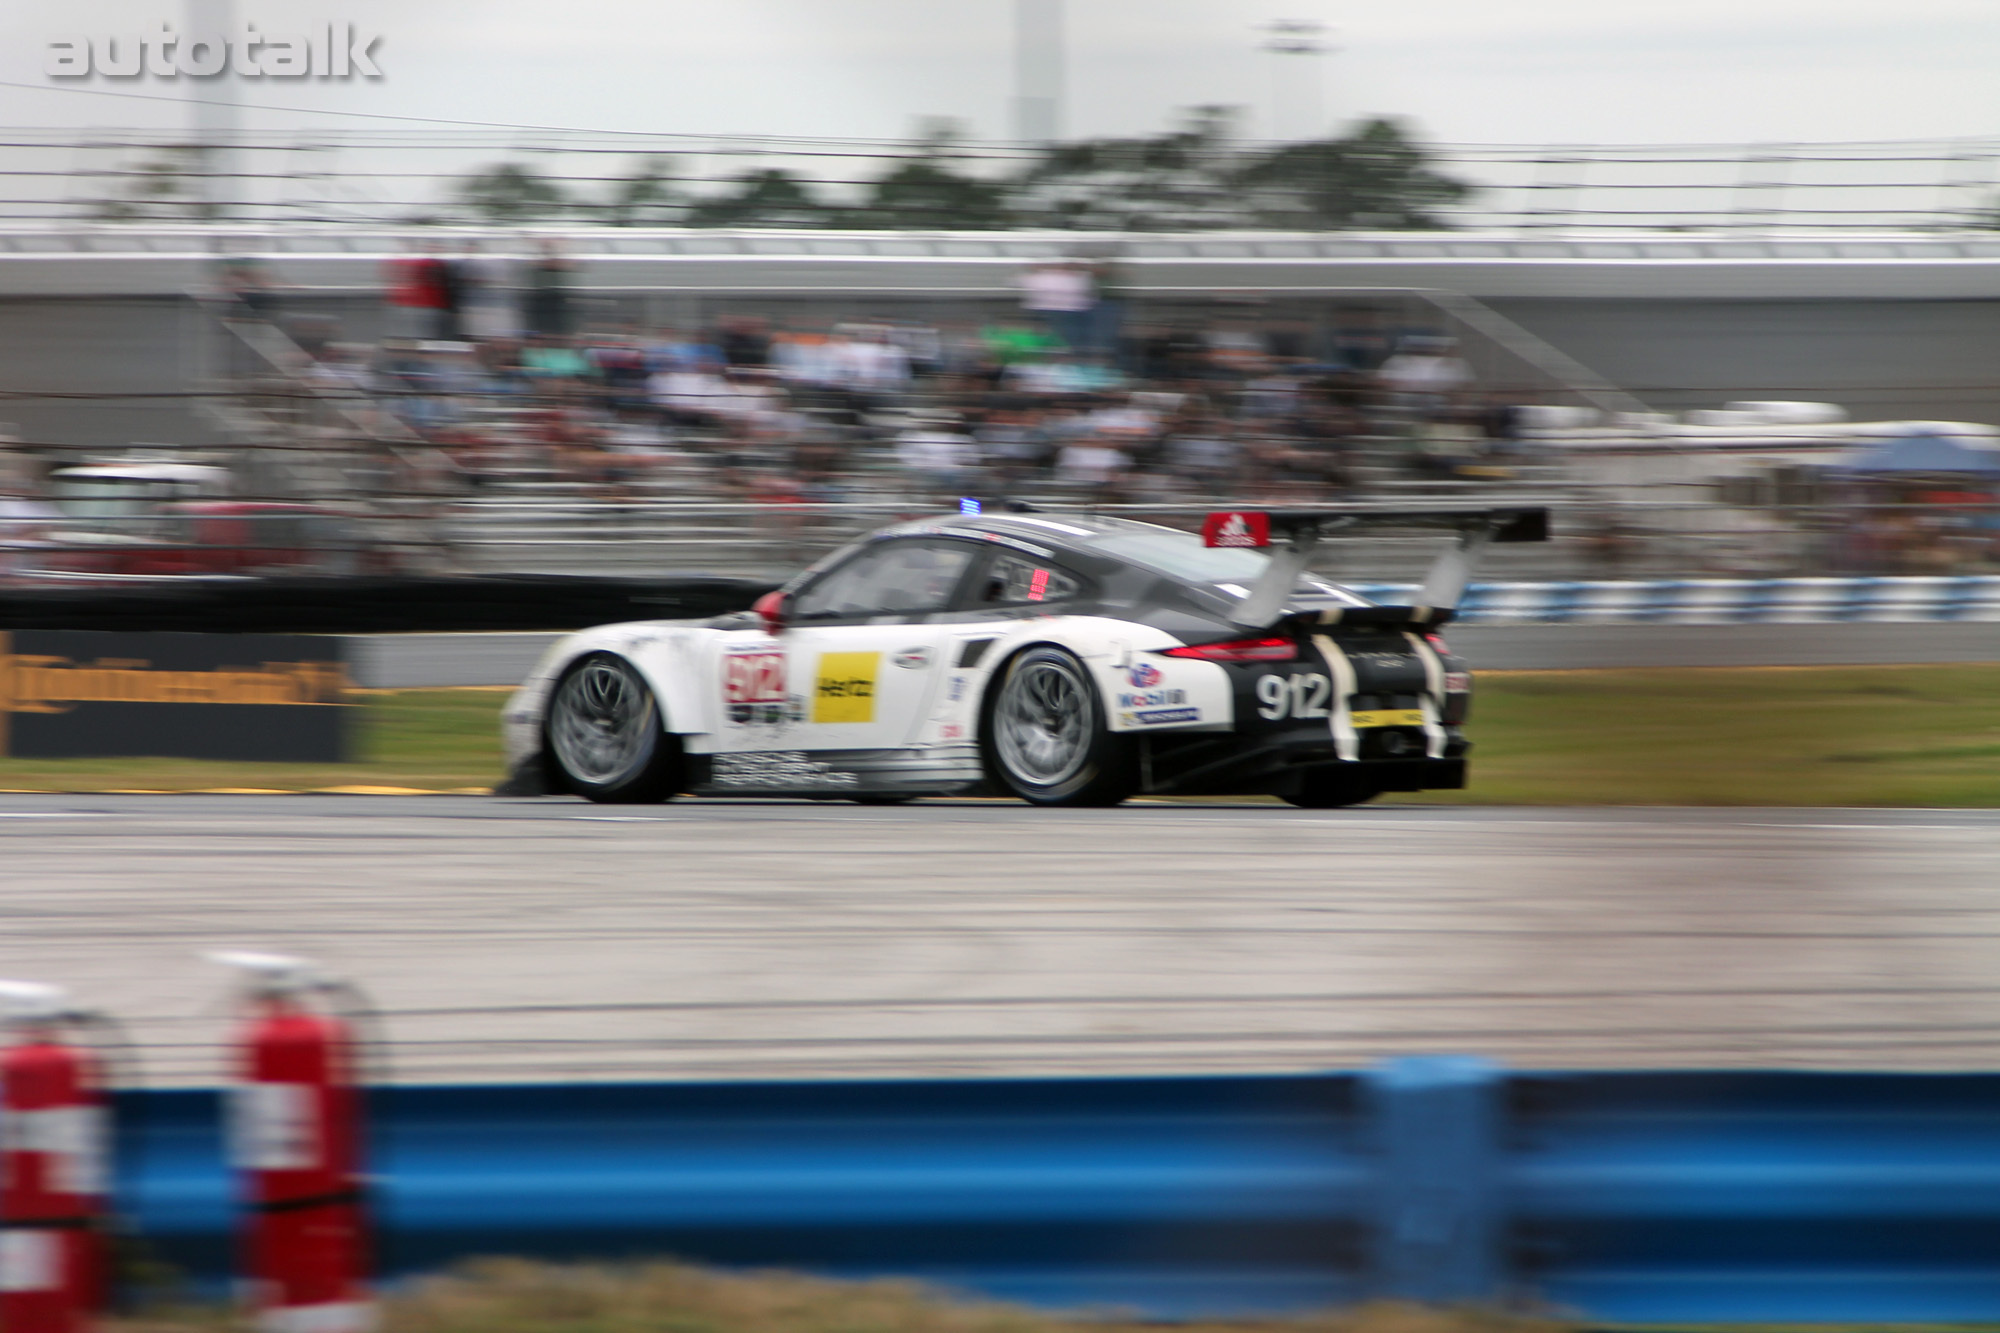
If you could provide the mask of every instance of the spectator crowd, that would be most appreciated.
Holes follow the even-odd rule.
[[[606,498],[636,495],[757,501],[944,498],[958,494],[1019,494],[1113,502],[1177,502],[1225,495],[1303,501],[1350,495],[1379,460],[1392,476],[1455,477],[1503,476],[1514,451],[1508,408],[1481,392],[1452,341],[1433,328],[1387,328],[1376,311],[1360,311],[1345,331],[1243,317],[1163,322],[1134,319],[1110,264],[1077,261],[1036,265],[1022,274],[1019,312],[983,321],[935,322],[898,316],[784,324],[753,313],[722,314],[705,328],[650,328],[582,320],[569,263],[550,242],[525,261],[503,260],[472,247],[418,249],[390,261],[385,278],[385,336],[374,345],[345,342],[325,330],[301,337],[319,382],[366,396],[440,451],[465,485],[554,483]]]

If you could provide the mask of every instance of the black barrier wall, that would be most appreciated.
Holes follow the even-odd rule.
[[[305,634],[570,630],[629,620],[697,618],[746,609],[771,583],[731,577],[691,575],[640,579],[598,577],[530,576],[399,579],[337,579],[333,578],[190,580],[110,587],[0,590],[0,630],[165,631],[242,634]]]
[[[303,762],[346,762],[350,756],[348,685],[339,639],[303,636],[0,630],[0,756],[35,758],[135,756]]]

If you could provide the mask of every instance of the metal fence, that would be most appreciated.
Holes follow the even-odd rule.
[[[247,131],[202,147],[183,135],[141,130],[6,130],[0,137],[8,165],[0,180],[0,216],[22,219],[171,220],[217,215],[270,222],[353,224],[484,220],[672,226],[700,218],[699,206],[750,173],[779,170],[826,199],[827,226],[900,225],[892,216],[871,223],[863,203],[869,184],[922,152],[937,166],[990,181],[1020,174],[1037,152],[1023,145],[601,133],[438,127],[423,128]],[[2000,139],[1981,137],[1922,141],[1658,145],[1429,145],[1430,168],[1475,187],[1467,199],[1427,209],[1447,227],[1533,234],[1591,231],[1818,233],[1992,230],[2000,209]],[[479,207],[465,201],[474,177],[500,166],[529,183]],[[1232,157],[1277,145],[1220,142],[1207,151],[1221,172]]]
[[[415,500],[398,512],[335,505],[297,515],[264,515],[204,520],[150,517],[92,520],[85,531],[61,527],[29,540],[0,540],[0,585],[102,585],[209,577],[489,574],[555,574],[645,577],[703,573],[780,581],[848,542],[892,522],[957,511],[956,499],[912,495],[896,500],[839,504],[617,501],[524,497]],[[1480,576],[1492,582],[1544,584],[1705,579],[1976,578],[2000,568],[2000,503],[1925,506],[1862,503],[1747,510],[1717,503],[1599,499],[1582,492],[1432,488],[1393,497],[1396,507],[1435,502],[1553,503],[1555,532],[1547,545],[1488,552]],[[1314,558],[1315,573],[1351,586],[1419,580],[1436,552],[1437,538],[1414,530],[1327,539]],[[1103,513],[1195,531],[1212,507],[1269,507],[1271,496],[1218,496],[1211,507],[1048,503],[1042,513]]]

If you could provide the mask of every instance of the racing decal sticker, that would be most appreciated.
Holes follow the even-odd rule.
[[[1121,716],[1127,725],[1157,725],[1199,722],[1202,717],[1200,708],[1156,709],[1126,713]]]
[[[776,725],[798,721],[803,710],[800,699],[786,693],[787,665],[784,652],[768,649],[730,651],[725,654],[721,664],[721,680],[725,719],[732,725]]]
[[[969,682],[969,677],[961,675],[955,675],[949,678],[947,688],[947,699],[951,702],[957,702],[963,699]]]
[[[1426,720],[1422,709],[1383,709],[1378,710],[1356,710],[1351,714],[1353,726],[1358,729],[1405,726],[1422,727]]]
[[[755,788],[779,790],[851,789],[858,785],[858,774],[836,769],[825,763],[812,760],[802,751],[764,751],[760,752],[720,753],[713,756],[710,779],[712,786],[732,789]]]
[[[897,667],[911,670],[926,669],[931,665],[933,658],[932,650],[928,647],[919,646],[898,652],[892,657],[892,661]]]
[[[1162,674],[1158,667],[1150,663],[1141,662],[1129,668],[1128,677],[1131,685],[1137,689],[1149,689],[1161,680]]]
[[[1266,673],[1258,678],[1255,688],[1259,703],[1258,715],[1268,721],[1279,721],[1288,717],[1309,720],[1328,718],[1331,683],[1325,674],[1295,672],[1288,674]]]
[[[1205,546],[1213,548],[1247,548],[1266,547],[1270,545],[1270,516],[1263,512],[1219,512],[1209,514],[1204,522],[1202,534]]]
[[[1189,701],[1187,691],[1183,689],[1162,689],[1143,692],[1132,692],[1122,693],[1117,696],[1117,703],[1120,708],[1133,709],[1185,704]]]
[[[818,661],[811,719],[815,723],[868,723],[873,721],[873,708],[880,656],[878,652],[821,653]]]

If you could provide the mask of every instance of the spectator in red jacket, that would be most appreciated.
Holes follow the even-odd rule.
[[[411,243],[408,253],[389,260],[386,276],[388,312],[386,337],[405,340],[448,337],[455,322],[454,299],[449,273],[442,258],[427,244]]]

